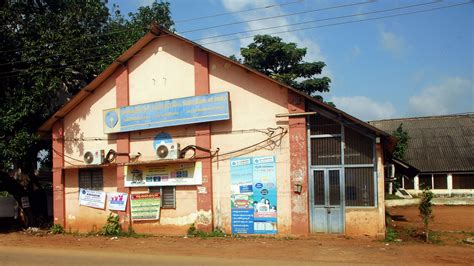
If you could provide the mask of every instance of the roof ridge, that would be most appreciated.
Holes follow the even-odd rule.
[[[474,117],[474,112],[465,112],[463,113],[459,113],[443,115],[439,115],[423,116],[410,117],[402,118],[393,118],[387,119],[373,120],[367,121],[368,123],[375,122],[389,121],[406,120],[426,119],[446,118],[452,118],[462,116],[469,116],[473,115]]]

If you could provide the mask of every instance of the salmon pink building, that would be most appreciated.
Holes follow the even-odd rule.
[[[236,62],[158,27],[153,28],[41,126],[40,131],[53,135],[53,152],[54,223],[62,225],[66,230],[85,232],[100,230],[110,213],[117,213],[125,230],[130,226],[138,233],[167,234],[185,234],[193,223],[198,230],[209,231],[219,229],[227,233],[246,234],[308,235],[314,233],[383,236],[385,231],[384,188],[384,162],[394,143],[390,135],[343,112]]]

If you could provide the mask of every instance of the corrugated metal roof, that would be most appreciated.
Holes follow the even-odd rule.
[[[369,123],[378,128],[390,134],[402,123],[404,128],[409,134],[408,148],[404,160],[420,170],[422,172],[474,171],[474,113],[461,114],[441,116],[421,117],[371,121]]]

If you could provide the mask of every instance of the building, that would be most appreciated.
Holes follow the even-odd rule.
[[[393,132],[402,123],[403,129],[407,131],[409,137],[408,146],[404,160],[420,171],[414,178],[403,177],[402,181],[402,185],[409,193],[416,194],[420,193],[424,188],[429,188],[436,194],[453,196],[454,195],[474,196],[474,113],[460,114],[440,116],[405,118],[374,121],[368,122],[371,124],[387,132]]]
[[[88,231],[100,229],[112,209],[117,207],[123,227],[131,225],[135,231],[159,234],[184,234],[192,223],[200,230],[219,228],[228,233],[255,234],[307,235],[316,232],[341,233],[348,235],[383,236],[385,231],[384,184],[383,163],[394,142],[390,135],[339,110],[314,99],[266,76],[179,36],[154,26],[150,31],[41,126],[40,132],[53,135],[54,222],[72,231]],[[105,150],[104,163],[97,157],[96,150]],[[178,143],[181,151],[175,151]],[[125,201],[123,208],[117,206]]]

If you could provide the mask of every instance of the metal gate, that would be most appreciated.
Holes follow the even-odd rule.
[[[329,168],[327,169],[312,169],[310,182],[311,194],[310,202],[311,212],[311,231],[314,233],[320,232],[325,233],[344,233],[344,212],[343,181],[342,168]]]

